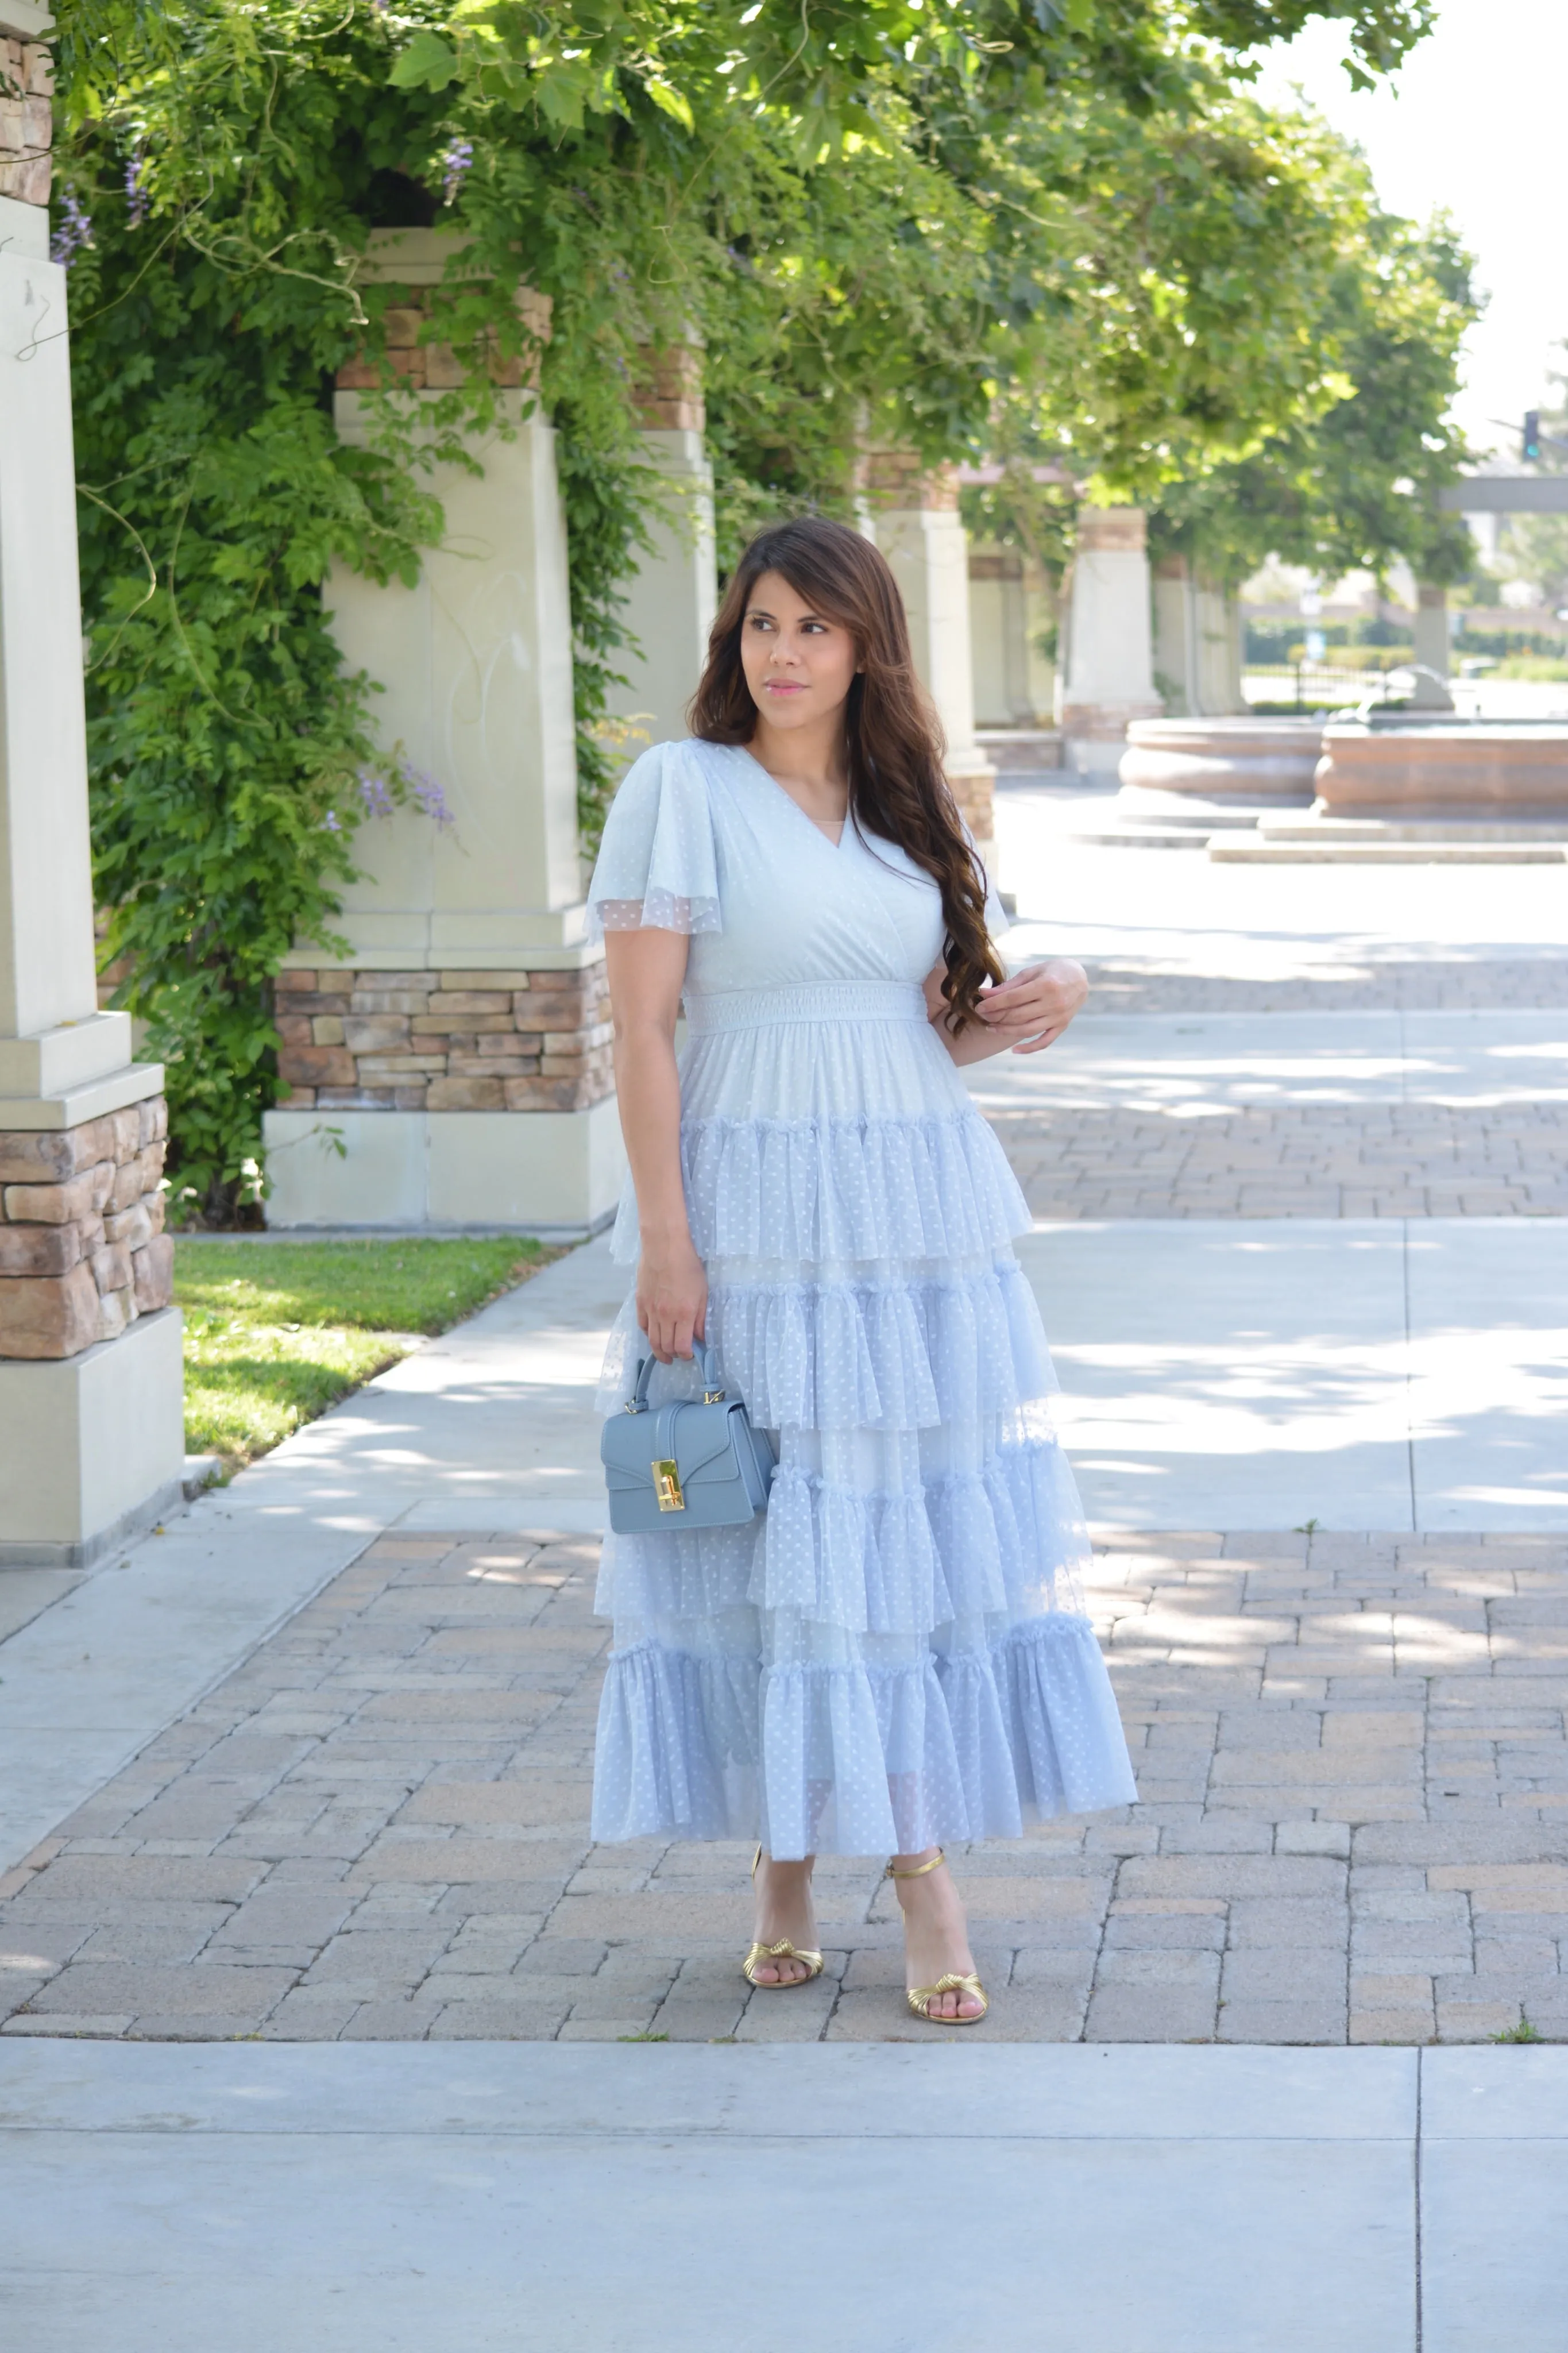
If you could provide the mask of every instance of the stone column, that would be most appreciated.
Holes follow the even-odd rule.
[[[1246,710],[1241,690],[1239,601],[1194,572],[1184,556],[1163,557],[1154,567],[1152,584],[1152,667],[1155,687],[1163,699],[1166,716],[1234,716]]]
[[[163,1232],[162,1070],[132,1061],[130,1017],[97,1008],[68,363],[65,271],[48,259],[50,84],[47,12],[23,0],[0,0],[0,1561],[87,1562],[179,1500],[184,1454],[180,1318],[172,1306],[173,1246]]]
[[[1415,620],[1413,651],[1417,670],[1413,698],[1415,707],[1439,710],[1454,708],[1447,686],[1451,655],[1446,587],[1423,583],[1417,586],[1417,607]]]
[[[1244,715],[1247,709],[1242,684],[1243,669],[1242,618],[1239,596],[1200,581],[1196,586],[1195,602],[1199,640],[1199,678],[1205,715]]]
[[[641,648],[640,655],[623,657],[619,664],[628,682],[613,696],[611,711],[636,725],[628,748],[633,756],[647,744],[681,739],[689,733],[685,711],[702,670],[717,602],[712,476],[704,448],[701,349],[690,343],[646,353],[647,375],[637,395],[644,449],[668,487],[652,528],[654,552],[641,555],[629,582],[625,618]]]
[[[864,487],[875,539],[895,574],[906,607],[917,670],[937,708],[947,739],[946,774],[983,859],[994,861],[993,790],[995,772],[975,740],[967,537],[960,518],[958,474],[952,467],[926,470],[913,451],[880,448],[867,454]]]
[[[483,474],[444,469],[433,480],[447,517],[443,545],[426,552],[417,585],[381,586],[340,568],[329,582],[328,601],[346,663],[381,682],[373,712],[382,742],[418,776],[426,804],[369,818],[354,846],[365,877],[345,893],[346,960],[300,942],[278,980],[281,1070],[292,1092],[266,1119],[269,1225],[512,1225],[582,1231],[612,1210],[625,1166],[614,1099],[602,950],[586,945],[577,829],[572,654],[565,538],[551,427],[517,366],[503,397],[512,432],[476,447]],[[395,361],[413,399],[432,398],[460,377],[452,353],[420,341],[424,305],[456,248],[450,231],[376,232],[364,270],[407,291],[391,318]],[[363,395],[377,370],[354,362],[339,374],[335,416],[345,439],[363,437]],[[534,323],[544,332],[548,311],[531,295]]]
[[[1152,676],[1151,581],[1145,543],[1145,518],[1139,508],[1080,508],[1070,588],[1061,720],[1066,765],[1087,774],[1116,773],[1131,721],[1160,715],[1163,708]]]
[[[1055,697],[1055,665],[1039,642],[1054,617],[1046,575],[1016,549],[976,545],[971,551],[969,565],[973,676],[976,724],[983,729],[1037,729],[1050,725]]]

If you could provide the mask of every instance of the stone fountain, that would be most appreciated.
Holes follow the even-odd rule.
[[[1435,705],[1443,682],[1420,676],[1409,702],[1368,704],[1328,718],[1162,720],[1138,722],[1129,728],[1112,829],[1094,839],[1173,847],[1207,845],[1211,858],[1226,862],[1563,862],[1568,856],[1568,720],[1472,718]]]
[[[1121,786],[1100,831],[1079,833],[1078,839],[1118,845],[1202,849],[1212,835],[1253,830],[1263,814],[1307,813],[1312,803],[1314,776],[1321,749],[1321,721],[1315,718],[1258,718],[1240,716],[1137,720],[1130,725],[1119,772]]]
[[[1118,771],[1123,787],[1130,792],[1169,794],[1218,803],[1310,803],[1323,729],[1321,718],[1256,718],[1244,716],[1141,720],[1128,727],[1128,746]]]
[[[1466,719],[1451,713],[1437,721],[1375,712],[1325,725],[1316,776],[1316,809],[1326,818],[1487,824],[1503,821],[1568,824],[1568,724],[1561,721]]]

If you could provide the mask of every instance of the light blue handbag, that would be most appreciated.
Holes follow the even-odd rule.
[[[618,1534],[652,1534],[743,1525],[765,1508],[776,1462],[768,1439],[752,1425],[742,1399],[727,1400],[710,1348],[700,1341],[695,1351],[703,1379],[703,1399],[649,1407],[647,1391],[654,1358],[647,1356],[639,1365],[634,1395],[622,1412],[605,1422],[600,1448],[608,1491],[610,1525]]]

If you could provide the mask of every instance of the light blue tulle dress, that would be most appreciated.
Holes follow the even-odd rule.
[[[1136,1795],[1113,1694],[1077,1582],[1087,1546],[1079,1503],[1049,1417],[1054,1377],[1035,1301],[1010,1245],[1030,1219],[1005,1158],[928,1019],[921,988],[945,938],[937,887],[895,847],[847,828],[837,847],[745,751],[690,741],[653,747],[628,772],[611,809],[589,895],[595,931],[650,925],[690,934],[681,1066],[683,1163],[691,1230],[710,1279],[708,1329],[729,1388],[773,1434],[780,1465],[765,1516],[746,1528],[606,1539],[596,1606],[616,1630],[598,1724],[593,1824],[595,1838],[760,1839],[773,1855],[869,1854],[1020,1833],[1026,1820],[1125,1804]],[[621,1409],[644,1347],[629,1298],[611,1336],[600,1409]],[[616,1258],[636,1261],[637,1210],[629,1185],[613,1238]],[[691,1366],[655,1367],[653,1398],[696,1393]]]

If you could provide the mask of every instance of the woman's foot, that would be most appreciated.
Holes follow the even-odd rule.
[[[903,1915],[906,1951],[906,1983],[909,1989],[933,1986],[945,1976],[974,1977],[975,1967],[970,1948],[963,1906],[944,1861],[921,1873],[917,1868],[941,1852],[930,1846],[917,1853],[895,1854],[889,1868]],[[933,1996],[926,2010],[930,2019],[966,2023],[984,2014],[984,1999],[964,1989],[950,1989]]]
[[[754,1938],[757,1946],[771,1946],[785,1938],[803,1953],[816,1953],[816,1936],[811,1886],[814,1858],[779,1862],[763,1855],[754,1871],[755,1911]],[[796,1984],[817,1973],[805,1958],[783,1955],[757,1958],[747,1972],[755,1985],[772,1987]]]

